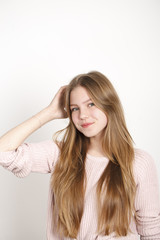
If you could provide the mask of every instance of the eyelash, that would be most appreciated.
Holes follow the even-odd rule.
[[[77,111],[79,109],[77,108],[73,108],[72,107],[71,112]]]
[[[90,108],[91,107],[96,105],[92,102],[87,105],[89,106],[90,104]]]
[[[73,109],[72,107],[71,112],[78,111],[79,108],[77,107],[74,108]],[[95,104],[91,102],[91,103],[88,104],[88,108],[89,107],[95,106]]]

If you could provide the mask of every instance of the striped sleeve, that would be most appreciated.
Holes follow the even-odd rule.
[[[147,153],[143,151],[139,150],[137,150],[135,154],[135,169],[134,169],[136,177],[137,188],[135,201],[136,217],[137,230],[140,236],[141,236],[141,240],[149,240],[160,239],[160,209],[159,188],[158,179],[156,167],[154,162],[151,156]]]
[[[18,147],[15,151],[1,152],[0,153],[0,165],[10,171],[18,177],[23,177],[27,176],[30,172],[49,173],[52,172],[54,165],[57,160],[59,155],[59,151],[58,147],[53,141],[49,140],[37,143],[24,143]]]

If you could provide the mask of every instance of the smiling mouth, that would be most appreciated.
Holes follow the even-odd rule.
[[[92,125],[94,123],[87,123],[80,125],[84,128],[86,128]]]

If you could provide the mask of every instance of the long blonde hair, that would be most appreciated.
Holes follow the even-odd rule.
[[[99,72],[94,71],[86,74],[80,74],[73,79],[68,86],[66,92],[66,108],[70,121],[65,131],[64,136],[59,146],[60,148],[60,156],[55,167],[51,180],[51,184],[53,197],[53,203],[54,207],[53,216],[59,232],[62,236],[76,238],[79,230],[84,207],[85,181],[85,160],[90,140],[76,129],[73,123],[70,108],[70,94],[73,89],[78,86],[84,87],[95,104],[100,109],[106,114],[108,121],[107,126],[104,131],[104,136],[102,142],[103,151],[110,161],[101,176],[97,184],[97,193],[98,233],[105,235],[115,232],[117,236],[126,236],[128,232],[131,219],[134,213],[135,184],[133,176],[133,166],[134,152],[132,139],[127,129],[121,104],[118,96],[114,88],[109,80],[104,75]]]

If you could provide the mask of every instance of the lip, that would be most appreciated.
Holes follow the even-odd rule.
[[[81,125],[83,128],[86,128],[92,125],[94,123],[85,123]]]

